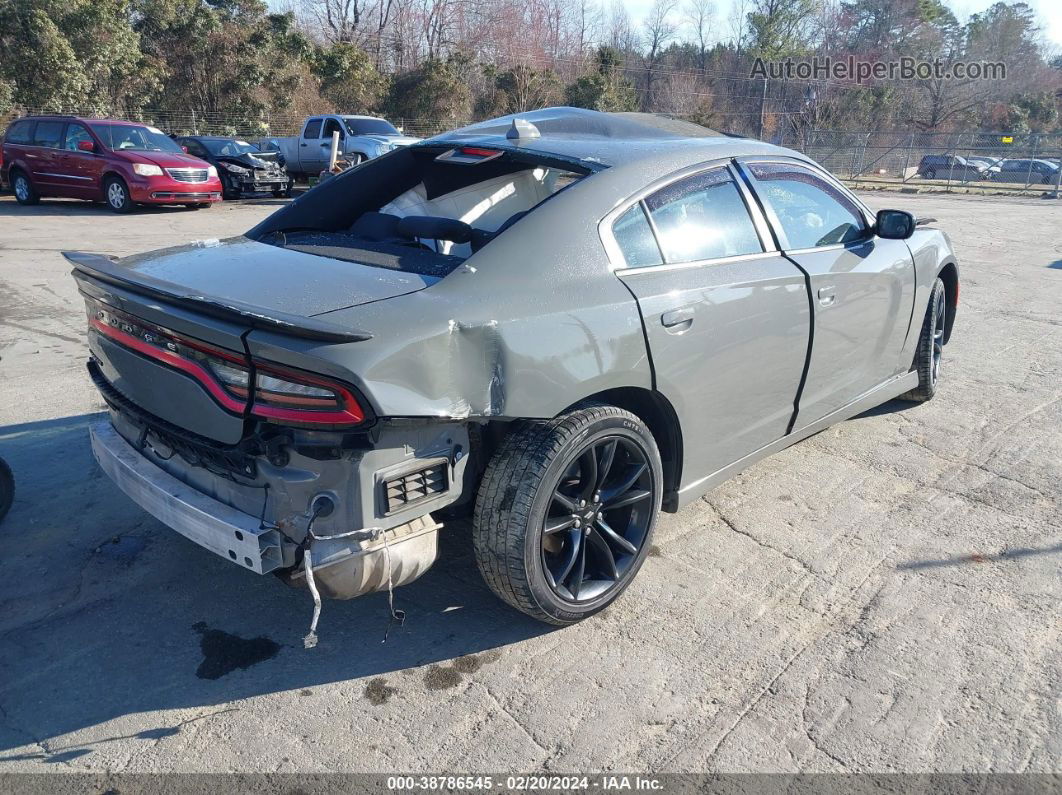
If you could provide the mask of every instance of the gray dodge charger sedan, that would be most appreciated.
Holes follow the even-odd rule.
[[[476,124],[384,155],[323,183],[238,238],[201,242],[119,260],[85,253],[67,253],[88,308],[91,377],[111,409],[90,431],[98,463],[135,502],[176,531],[245,569],[309,588],[319,614],[320,597],[349,598],[411,582],[434,564],[441,523],[468,512],[477,563],[490,588],[513,607],[553,625],[573,623],[606,607],[630,584],[647,554],[659,511],[674,512],[764,456],[895,397],[924,401],[934,396],[958,301],[958,268],[947,236],[899,210],[872,211],[820,167],[793,151],[657,117],[552,108]]]

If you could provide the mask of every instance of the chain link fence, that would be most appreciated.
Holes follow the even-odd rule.
[[[263,111],[258,113],[182,111],[153,109],[148,108],[136,112],[107,116],[145,123],[156,127],[171,135],[219,135],[255,139],[271,136],[294,136],[300,134],[305,115],[292,113]],[[466,120],[391,118],[391,122],[402,132],[410,136],[427,137],[470,123]],[[29,108],[20,108],[4,117],[0,115],[0,130],[5,129],[10,121],[21,116],[54,114],[58,111]],[[91,118],[102,117],[98,111],[82,108],[66,108],[61,114]]]
[[[925,132],[846,132],[823,130],[808,134],[803,145],[787,144],[802,151],[839,177],[848,181],[962,189],[989,192],[1029,192],[1058,191],[1062,177],[1062,133],[1017,135],[1000,132],[929,133]]]
[[[955,133],[815,130],[779,136],[777,143],[804,152],[840,178],[858,184],[873,184],[982,192],[1057,193],[1062,186],[1062,134],[1009,134],[1005,132],[959,132]],[[300,133],[304,116],[293,113],[263,111],[259,113],[181,111],[146,109],[125,118],[152,124],[168,134],[233,135],[254,140],[270,136],[294,136]],[[391,122],[405,134],[425,138],[472,122],[467,119],[391,118]],[[16,116],[41,114],[42,110],[26,108],[0,119],[0,130]],[[71,108],[64,113],[92,118],[98,114],[90,110]]]

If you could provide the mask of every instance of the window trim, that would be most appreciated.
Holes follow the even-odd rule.
[[[34,146],[33,141],[37,120],[33,118],[19,118],[10,123],[4,135],[4,143],[15,146]],[[12,128],[19,124],[25,124],[29,131],[27,140],[20,142],[7,140]]]
[[[734,167],[735,159],[730,156],[702,162],[680,169],[654,181],[620,202],[598,222],[598,232],[609,262],[611,271],[618,274],[628,274],[692,268],[755,259],[767,256],[777,255],[779,251],[769,225],[758,202],[748,188],[742,176]],[[645,204],[645,199],[660,190],[676,182],[719,168],[724,168],[735,183],[764,251],[747,254],[677,263],[668,263],[660,246],[658,230]],[[660,253],[661,264],[637,267],[628,266],[622,251],[612,232],[613,223],[634,204],[641,204]]]
[[[72,127],[80,127],[87,133],[89,140],[98,146],[92,132],[86,123],[79,121],[67,121],[64,125],[60,141],[61,145],[59,151],[74,153],[88,154],[78,149],[67,149],[65,145],[69,134]]]
[[[780,250],[788,254],[799,254],[856,248],[863,246],[877,237],[875,232],[876,216],[862,201],[830,174],[816,164],[796,158],[781,156],[751,156],[735,158],[735,164],[755,196],[757,203],[767,218],[775,234]],[[760,163],[785,165],[803,168],[833,187],[852,202],[864,220],[865,225],[864,236],[846,243],[836,243],[819,246],[800,248],[790,248],[788,238],[780,221],[770,203],[762,198],[756,188],[758,181],[749,168],[750,165]]]
[[[66,151],[61,144],[65,141],[65,136],[68,123],[66,119],[39,119],[35,121],[33,129],[33,139],[28,143],[23,145],[30,146],[34,148],[55,151]],[[37,143],[36,138],[38,128],[42,123],[47,124],[59,124],[60,128],[59,139],[60,146],[55,147]]]

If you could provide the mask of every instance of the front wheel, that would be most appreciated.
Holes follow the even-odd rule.
[[[615,601],[631,582],[645,559],[662,499],[662,472],[659,452],[653,436],[638,417],[613,405],[594,405],[578,409],[547,422],[531,422],[517,428],[506,437],[487,468],[477,496],[473,522],[473,538],[478,568],[494,593],[515,608],[539,620],[556,625],[569,625],[596,613]]]
[[[222,174],[223,194],[223,199],[228,200],[239,200],[242,196],[242,190],[238,182],[232,177],[226,174]]]
[[[134,206],[130,196],[128,187],[122,179],[115,177],[111,177],[105,183],[104,189],[105,193],[105,198],[109,209],[116,213],[130,213]]]
[[[919,382],[916,388],[900,396],[899,398],[921,402],[930,400],[935,394],[940,376],[946,325],[947,304],[944,283],[939,277],[935,282],[929,300],[912,369],[918,373]]]

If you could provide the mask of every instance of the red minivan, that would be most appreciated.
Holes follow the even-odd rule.
[[[181,204],[199,208],[221,200],[222,185],[213,166],[188,154],[160,130],[142,123],[63,116],[38,116],[16,120],[8,127],[0,151],[0,176],[11,187],[20,205],[36,204],[42,197],[74,198],[105,202],[116,213],[130,212],[136,204]]]

